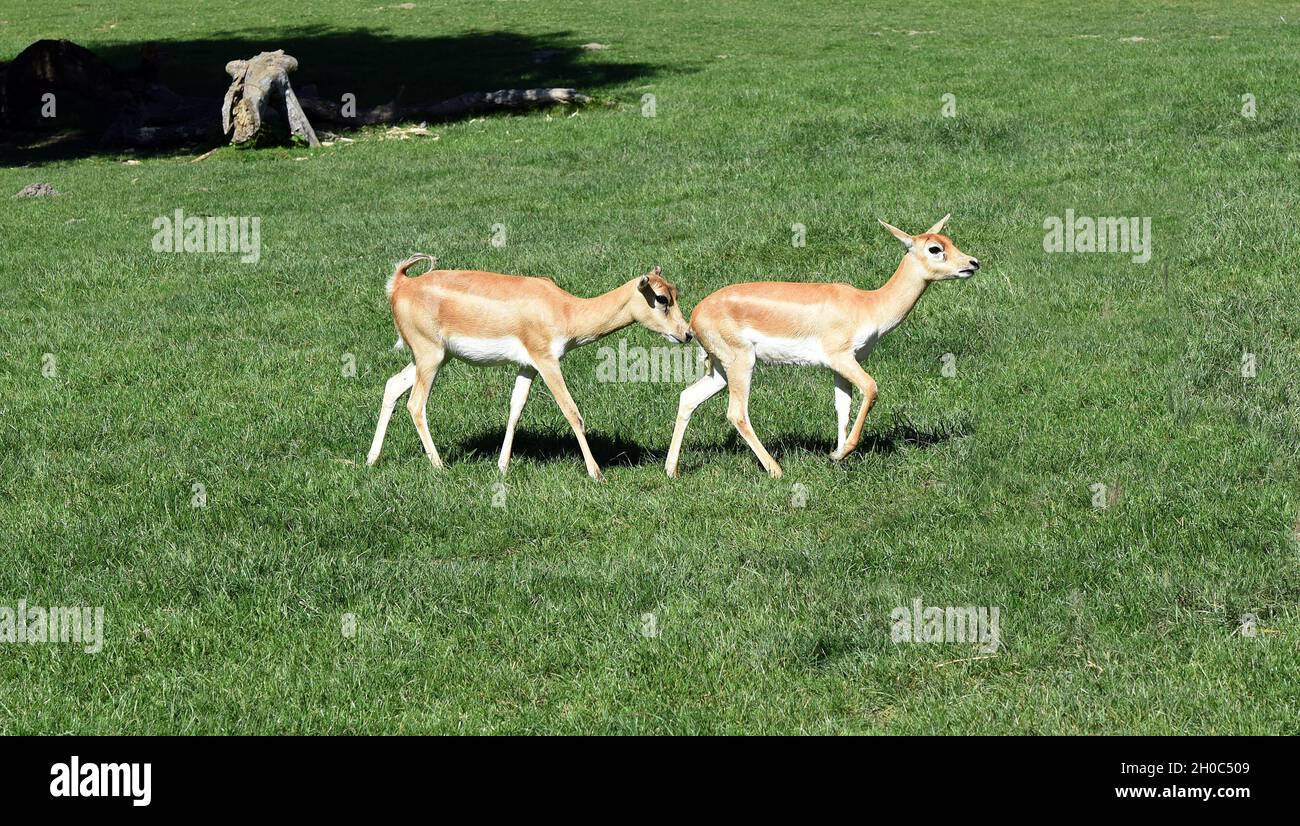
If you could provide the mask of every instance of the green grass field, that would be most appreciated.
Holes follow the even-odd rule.
[[[533,2],[227,3],[220,13],[153,0],[39,4],[0,0],[0,60],[41,38],[69,38],[129,68],[141,42],[161,40],[169,85],[221,97],[224,61],[281,46],[303,63],[292,82],[376,102],[405,84],[409,100],[510,86],[575,85],[597,105],[431,123],[429,136],[397,140],[375,127],[327,147],[140,154],[9,149],[22,167],[0,168],[0,604],[104,606],[105,646],[0,644],[0,733],[1299,733],[1300,711],[1300,304],[1294,284],[1300,5],[1285,3],[930,4]],[[690,306],[726,283],[770,279],[883,284],[901,257],[877,217],[918,233],[949,211],[953,241],[985,265],[974,280],[937,284],[865,364],[881,388],[862,449],[836,464],[831,374],[810,368],[759,367],[751,407],[754,426],[786,471],[771,481],[725,419],[722,395],[700,408],[688,433],[679,481],[662,472],[681,383],[600,383],[594,345],[563,363],[607,480],[591,483],[565,420],[538,382],[502,489],[495,464],[514,372],[449,363],[430,397],[430,428],[448,469],[432,470],[400,405],[380,465],[363,466],[385,378],[403,367],[382,287],[395,261],[422,250],[450,267],[550,276],[575,294],[596,295],[659,263]],[[998,606],[1002,646],[990,657],[971,644],[894,644],[889,613],[920,598],[928,606]],[[262,258],[153,252],[153,219],[174,213],[261,217]],[[1044,252],[1044,219],[1076,215],[1151,217],[1152,256]],[[602,344],[664,345],[647,331],[631,327]],[[33,181],[53,184],[57,197],[11,199]]]

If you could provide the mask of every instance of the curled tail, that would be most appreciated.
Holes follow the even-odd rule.
[[[404,281],[408,278],[406,274],[408,269],[419,261],[429,261],[431,270],[437,268],[437,258],[423,253],[418,253],[400,262],[395,268],[385,287],[386,293],[390,299],[400,279]],[[399,330],[398,337],[393,349],[399,351],[406,347]]]
[[[400,279],[405,279],[407,270],[416,263],[422,261],[430,261],[430,269],[437,268],[437,258],[423,253],[418,253],[398,263],[386,285],[386,293],[390,298],[399,280]]]

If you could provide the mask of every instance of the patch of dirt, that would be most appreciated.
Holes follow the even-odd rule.
[[[21,198],[42,197],[60,194],[49,183],[33,183],[25,187],[13,197]]]

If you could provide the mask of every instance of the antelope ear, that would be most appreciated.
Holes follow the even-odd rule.
[[[649,287],[649,275],[642,275],[639,280],[637,285],[639,290],[646,291]]]
[[[929,234],[936,234],[940,232],[949,220],[952,214],[947,214],[926,232]]]
[[[903,244],[906,248],[910,250],[914,243],[912,236],[893,226],[882,220],[878,219],[880,224]]]
[[[657,265],[652,268],[651,274],[656,276],[660,276],[662,272],[661,266]]]

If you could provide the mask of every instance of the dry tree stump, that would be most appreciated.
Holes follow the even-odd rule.
[[[273,106],[278,113],[282,109],[292,135],[304,140],[311,147],[319,147],[319,141],[288,80],[288,74],[298,68],[297,60],[280,49],[273,52],[263,52],[248,60],[232,60],[224,67],[233,80],[224,97],[222,112],[223,134],[231,135],[231,142],[236,145],[247,144],[256,138]]]

